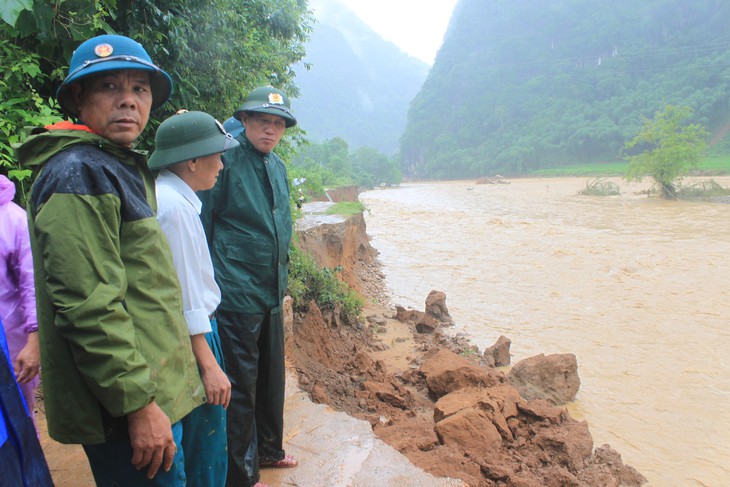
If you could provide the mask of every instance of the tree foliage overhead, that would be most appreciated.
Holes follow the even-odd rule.
[[[662,197],[676,199],[676,184],[681,177],[687,174],[688,170],[696,165],[706,147],[705,138],[708,134],[702,125],[695,124],[686,124],[685,121],[690,118],[692,111],[691,107],[667,105],[663,111],[657,112],[654,118],[645,120],[640,132],[625,146],[629,149],[644,146],[644,151],[631,157],[625,176],[628,181],[640,181],[646,176],[651,177],[660,187]]]
[[[444,41],[425,84],[410,106],[406,130],[400,142],[403,172],[410,177],[441,178],[475,177],[494,173],[517,174],[540,168],[619,159],[622,149],[641,126],[642,120],[669,104],[691,106],[695,121],[715,133],[730,119],[730,28],[730,2],[723,0],[647,0],[639,2],[628,0],[548,0],[537,2],[526,0],[459,0]]]
[[[292,66],[304,56],[304,48],[313,20],[305,0],[125,0],[7,0],[0,5],[0,49],[2,69],[0,80],[0,101],[5,109],[12,100],[12,112],[0,129],[0,162],[7,166],[13,156],[5,147],[18,139],[21,127],[62,117],[52,99],[63,78],[73,51],[83,41],[98,34],[115,33],[136,39],[145,47],[154,62],[170,74],[175,85],[172,100],[155,113],[142,139],[141,147],[150,149],[153,132],[159,122],[181,108],[207,111],[220,120],[226,120],[241,102],[246,93],[257,86],[270,84],[296,96]]]

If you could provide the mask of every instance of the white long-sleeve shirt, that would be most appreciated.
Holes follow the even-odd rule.
[[[202,203],[188,184],[171,171],[163,169],[156,179],[156,194],[158,206],[157,218],[169,241],[173,256],[173,262],[181,284],[184,313],[190,335],[195,335],[211,331],[209,316],[214,312],[221,300],[220,290],[214,279],[214,272],[207,241],[200,218]]]

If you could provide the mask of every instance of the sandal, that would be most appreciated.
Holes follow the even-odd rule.
[[[260,461],[259,466],[261,468],[292,468],[298,466],[298,461],[292,456],[287,454],[283,459],[276,461]]]

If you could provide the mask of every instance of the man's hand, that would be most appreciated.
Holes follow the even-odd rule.
[[[216,361],[215,357],[207,343],[203,334],[191,335],[192,348],[197,361],[205,391],[207,402],[212,405],[222,405],[225,409],[229,405],[231,394],[231,384],[227,376]]]
[[[201,377],[205,390],[207,402],[212,405],[221,405],[226,409],[229,404],[231,396],[231,384],[227,376],[222,370],[218,364],[214,363],[209,370],[201,369]]]
[[[37,375],[40,369],[40,357],[38,335],[37,331],[28,334],[27,342],[23,349],[17,355],[14,365],[14,370],[18,384],[28,383]]]
[[[147,406],[138,411],[128,415],[128,427],[133,454],[131,462],[135,468],[139,470],[149,465],[147,472],[147,479],[153,479],[161,465],[165,472],[169,471],[172,465],[176,451],[176,447],[172,433],[170,420],[154,401]]]

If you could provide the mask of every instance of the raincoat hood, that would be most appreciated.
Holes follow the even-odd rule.
[[[13,200],[16,190],[15,186],[5,175],[0,175],[0,205],[4,205]]]

